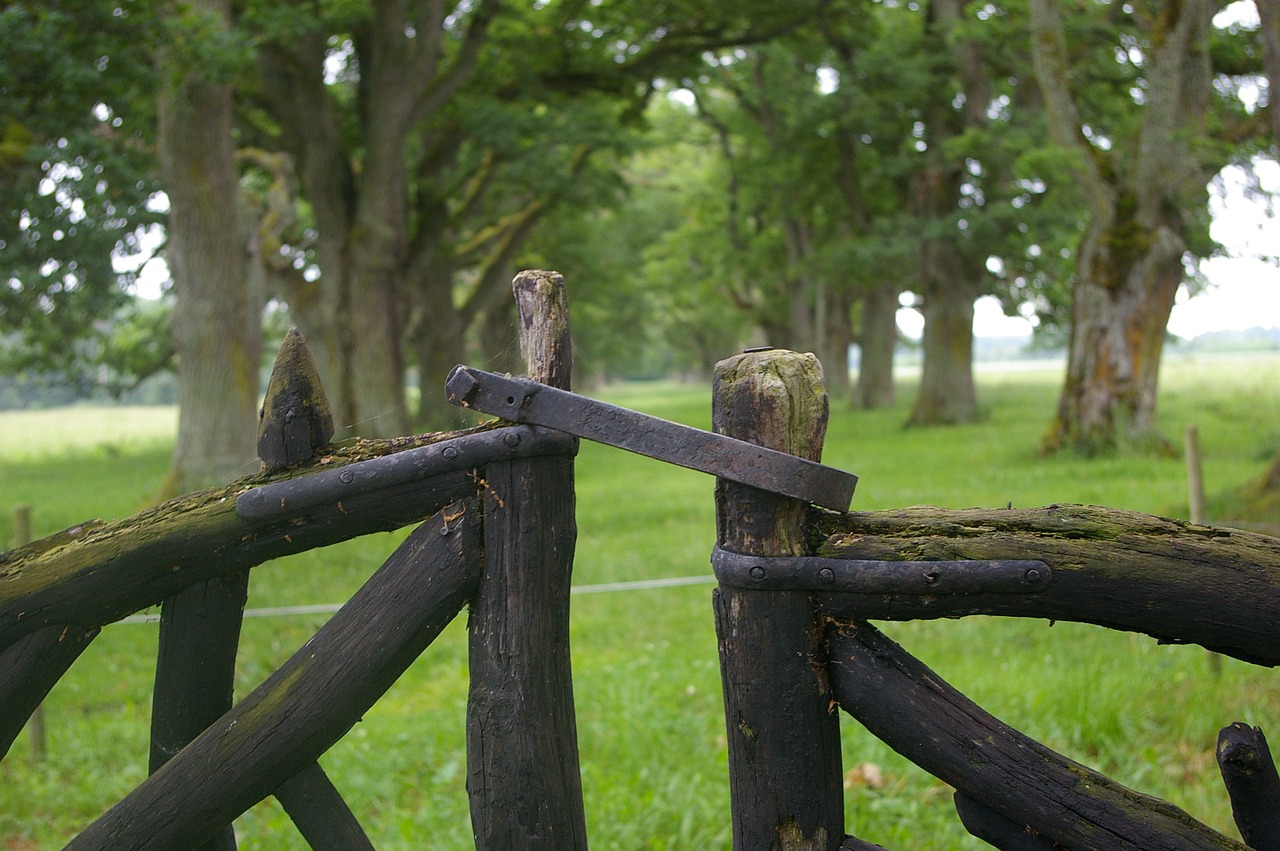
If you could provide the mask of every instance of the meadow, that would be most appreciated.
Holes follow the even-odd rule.
[[[709,553],[715,538],[711,478],[586,442],[577,460],[579,525],[572,624],[573,663],[589,836],[598,849],[726,849],[730,847],[725,736],[711,611]],[[887,633],[996,716],[1065,754],[1144,792],[1165,797],[1226,834],[1237,836],[1213,756],[1217,730],[1233,720],[1256,724],[1280,742],[1280,680],[1273,671],[1226,659],[1219,668],[1201,647],[1160,646],[1150,639],[1076,624],[1023,620],[973,618],[883,625]],[[855,511],[927,504],[952,508],[1090,503],[1178,517],[1187,515],[1185,468],[1180,458],[1132,453],[1099,459],[1038,456],[1037,446],[1057,396],[1059,373],[1054,368],[978,368],[984,419],[967,427],[903,430],[915,384],[904,376],[894,408],[872,412],[833,409],[824,461],[860,475]],[[0,849],[56,848],[145,777],[156,624],[109,625],[46,700],[49,751],[34,762],[24,733],[0,766]],[[465,789],[464,719],[467,682],[465,625],[460,618],[322,762],[379,849],[472,849]],[[11,506],[31,503],[38,536],[93,518],[118,519],[146,506],[165,476],[176,418],[172,408],[82,408],[0,414],[0,542],[11,539]],[[1280,354],[1167,357],[1162,380],[1161,429],[1177,446],[1191,423],[1199,429],[1207,488],[1224,492],[1261,473],[1280,440]],[[848,829],[863,838],[896,849],[973,849],[989,847],[967,835],[955,817],[949,788],[900,758],[846,716],[842,717]],[[377,534],[254,569],[249,607],[342,602],[368,577],[404,535]],[[307,640],[326,614],[245,620],[236,691],[243,695]],[[708,386],[648,382],[614,386],[599,394],[610,401],[704,428],[710,423]],[[306,848],[278,806],[268,799],[236,822],[241,849]],[[617,591],[602,584],[689,576],[687,585]]]

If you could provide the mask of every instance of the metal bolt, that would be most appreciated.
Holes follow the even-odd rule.
[[[458,455],[457,447],[449,446],[442,449],[442,454],[444,458],[451,460],[455,459]]]
[[[765,577],[765,569],[758,565],[752,567],[750,570],[750,575],[753,579],[760,580]]]
[[[834,572],[829,568],[822,568],[819,572],[819,578],[825,583],[832,583],[834,580]]]
[[[1027,569],[1025,576],[1025,580],[1029,583],[1037,583],[1041,578],[1039,570],[1035,568]]]
[[[344,470],[339,473],[339,480],[344,484],[351,484],[354,480],[354,473],[348,470]]]
[[[506,446],[510,448],[514,448],[518,446],[521,440],[520,434],[513,432],[507,432],[503,437],[503,441]]]

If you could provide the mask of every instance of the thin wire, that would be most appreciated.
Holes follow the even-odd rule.
[[[573,586],[570,591],[572,595],[625,592],[715,583],[715,577],[710,575],[674,577]],[[242,615],[246,618],[258,618],[320,614],[331,614],[338,611],[344,604],[316,604],[246,609]],[[158,612],[131,615],[113,623],[118,624],[158,623],[162,617]]]

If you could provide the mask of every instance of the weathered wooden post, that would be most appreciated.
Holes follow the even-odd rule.
[[[192,584],[167,598],[162,604],[151,730],[150,772],[155,772],[232,707],[235,666],[244,608],[247,600],[249,571],[244,568]],[[268,470],[279,469],[314,458],[333,433],[332,417],[311,356],[300,333],[292,328],[281,347],[268,386],[259,429],[258,450]],[[230,825],[202,847],[208,851],[236,848],[234,833]]]
[[[751,590],[722,586],[713,593],[727,724],[734,848],[791,851],[836,851],[844,838],[842,777],[838,717],[822,671],[821,631],[814,605],[807,592]],[[829,410],[820,364],[813,355],[769,349],[736,356],[716,364],[713,388],[713,424],[715,431],[815,461],[820,460]],[[808,506],[797,500],[720,479],[716,480],[717,546],[734,552],[763,556],[806,555],[805,524]]]
[[[470,613],[470,687],[467,718],[468,788],[477,851],[496,849],[541,849],[563,851],[587,848],[569,654],[569,590],[576,533],[573,457],[545,456],[490,464],[485,469],[483,486],[485,568]],[[526,270],[512,282],[519,308],[521,347],[531,379],[568,390],[572,366],[566,293],[559,273]]]

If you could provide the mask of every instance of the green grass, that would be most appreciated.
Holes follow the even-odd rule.
[[[1218,829],[1236,836],[1212,754],[1218,728],[1237,719],[1280,732],[1280,683],[1273,672],[1227,659],[1217,674],[1200,648],[1160,646],[1145,638],[1070,623],[972,618],[964,620],[885,625],[885,631],[998,717],[1072,757],[1143,791],[1167,798]],[[576,698],[589,833],[594,848],[605,849],[729,848],[725,739],[708,585],[575,596],[572,625]],[[1092,460],[1038,457],[1035,450],[1055,400],[1058,375],[1050,370],[979,372],[983,422],[953,429],[902,429],[915,388],[906,380],[893,410],[872,412],[834,410],[824,460],[861,475],[854,508],[870,510],[928,503],[951,508],[1083,502],[1177,516],[1186,512],[1185,473],[1180,459],[1136,456]],[[47,700],[50,755],[33,764],[24,735],[0,766],[0,850],[57,847],[143,779],[156,626],[120,625],[106,628]],[[467,680],[465,629],[456,622],[322,762],[380,849],[472,848],[465,786],[464,723]],[[31,502],[39,536],[92,517],[121,518],[144,506],[165,475],[175,419],[171,409],[78,409],[0,415],[0,542],[10,539],[10,506]],[[585,442],[577,463],[579,536],[574,581],[580,585],[669,576],[705,576],[714,535],[712,483],[708,477]],[[1260,473],[1277,445],[1280,411],[1280,357],[1220,358],[1170,359],[1163,380],[1161,428],[1178,445],[1187,424],[1198,425],[1209,491],[1225,491]],[[870,762],[882,772],[874,788],[852,777],[846,793],[848,828],[868,840],[903,849],[974,849],[987,847],[962,831],[946,787],[895,755],[846,716],[842,720],[846,770]],[[253,573],[250,606],[342,601],[374,571],[404,533],[376,535],[260,567]],[[238,693],[244,694],[308,639],[324,616],[246,620],[238,674]],[[709,388],[658,383],[610,388],[609,400],[705,428],[709,421]],[[306,848],[276,804],[267,801],[236,822],[242,849]]]

